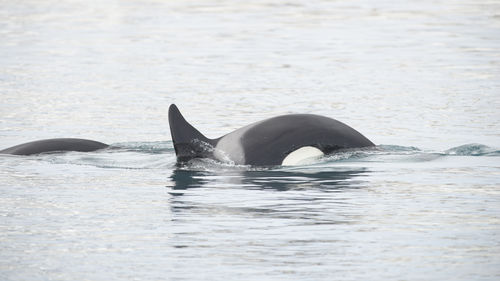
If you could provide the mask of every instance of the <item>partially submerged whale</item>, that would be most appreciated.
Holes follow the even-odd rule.
[[[109,146],[109,145],[99,142],[91,140],[84,139],[70,138],[59,138],[53,139],[40,140],[26,143],[14,146],[0,151],[0,154],[25,155],[30,155],[50,152],[71,151],[88,152],[97,150],[105,148]]]
[[[251,124],[216,139],[210,139],[206,137],[186,121],[176,106],[172,104],[169,109],[169,122],[172,139],[178,162],[183,163],[195,158],[209,158],[224,162],[229,162],[239,165],[269,166],[278,165],[294,165],[308,163],[312,159],[343,149],[368,147],[375,146],[372,142],[360,133],[347,125],[331,118],[310,114],[292,114],[275,117]]]
[[[323,116],[308,114],[292,114],[275,117],[251,124],[216,139],[210,139],[206,137],[186,121],[176,106],[172,104],[169,109],[169,124],[178,163],[183,163],[195,158],[209,158],[238,165],[270,166],[277,165],[294,165],[307,163],[312,159],[343,149],[375,146],[371,141],[352,128],[336,120]],[[0,151],[0,154],[29,155],[51,152],[72,151],[86,152],[93,151],[109,147],[107,144],[91,140],[71,138],[59,138],[34,141],[14,146]]]

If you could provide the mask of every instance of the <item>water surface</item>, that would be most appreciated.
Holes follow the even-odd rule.
[[[0,148],[38,139],[61,137],[82,137],[113,144],[113,148],[89,153],[48,154],[32,156],[0,156],[0,280],[401,280],[498,280],[500,276],[500,94],[500,5],[495,1],[269,1],[78,1],[1,1],[0,16]],[[255,121],[286,113],[313,113],[335,118],[355,128],[377,144],[375,149],[347,151],[322,159],[312,165],[293,167],[245,167],[203,160],[177,166],[168,127],[167,108],[176,102],[185,117],[212,139]]]

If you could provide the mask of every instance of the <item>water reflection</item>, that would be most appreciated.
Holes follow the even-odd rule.
[[[323,166],[322,168],[317,170],[299,169],[256,170],[230,171],[199,171],[179,168],[175,169],[170,177],[171,181],[170,187],[174,190],[185,190],[193,188],[206,187],[230,187],[252,189],[269,189],[280,191],[295,190],[313,188],[320,189],[326,192],[337,191],[344,188],[358,188],[363,186],[364,182],[361,177],[369,171],[365,168],[332,168],[325,170]]]
[[[175,169],[170,178],[170,204],[173,216],[172,220],[181,224],[200,217],[209,220],[223,228],[227,228],[226,221],[233,223],[249,222],[262,220],[273,220],[275,224],[293,225],[297,227],[313,225],[332,225],[356,223],[362,215],[357,207],[357,192],[351,191],[367,186],[367,182],[362,178],[370,173],[366,168],[352,167],[317,167],[311,166],[291,169],[245,170],[231,170],[203,171],[180,168]]]

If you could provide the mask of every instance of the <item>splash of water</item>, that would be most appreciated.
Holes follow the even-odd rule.
[[[480,144],[473,143],[471,144],[467,144],[452,148],[445,151],[446,156],[447,155],[470,156],[500,156],[500,150],[497,150],[488,146]]]
[[[74,152],[42,154],[30,157],[41,161],[46,161],[53,164],[67,164],[93,166],[101,168],[134,169],[161,169],[176,166],[176,159],[172,141],[163,141],[161,142],[131,142],[114,144],[108,149],[88,153]],[[500,155],[500,150],[481,144],[466,144],[443,151],[424,151],[418,148],[410,146],[388,145],[381,145],[370,148],[340,150],[333,154],[322,157],[315,162],[308,165],[303,165],[298,168],[309,167],[319,168],[339,164],[347,164],[373,162],[389,163],[394,162],[421,162],[432,161],[442,157],[465,156],[475,157],[486,156],[492,157]],[[254,167],[246,165],[235,165],[228,157],[227,161],[221,161],[210,159],[194,159],[177,168],[186,170],[201,171],[255,171],[283,169],[279,166],[267,167]],[[210,145],[205,149],[214,149]]]

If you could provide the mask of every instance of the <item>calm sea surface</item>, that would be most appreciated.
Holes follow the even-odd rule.
[[[91,138],[114,146],[99,152],[51,154],[32,156],[0,156],[0,280],[500,280],[500,2],[491,0],[347,1],[210,1],[80,1],[4,1],[0,1],[0,149],[38,139],[61,137]],[[250,123],[286,113],[313,113],[335,118],[355,128],[378,145],[375,149],[346,151],[306,166],[266,168],[235,166],[201,159],[177,168],[168,125],[167,108],[175,102],[188,120],[209,137],[218,137]]]

